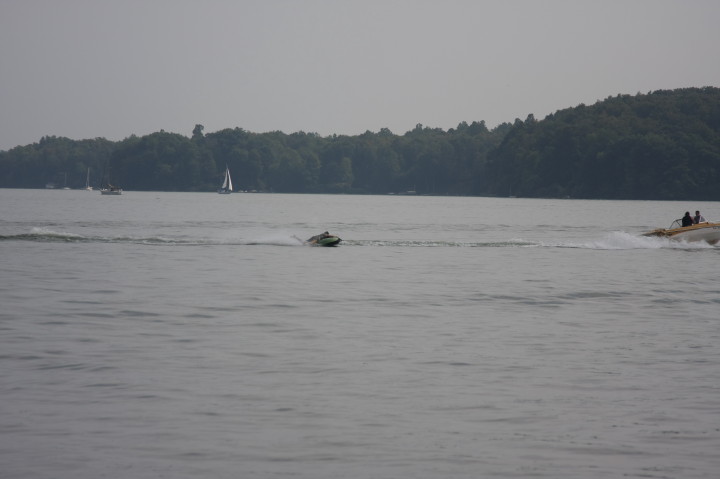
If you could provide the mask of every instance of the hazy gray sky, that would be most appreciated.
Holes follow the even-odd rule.
[[[489,128],[533,113],[538,120],[555,111],[621,94],[685,87],[720,86],[720,1],[714,0],[356,0],[0,0],[0,150],[35,142],[47,134],[78,139],[102,137],[117,141],[133,134],[143,135],[162,130],[190,136],[195,124],[204,124],[206,133],[237,126],[256,133],[274,130],[354,135],[386,128],[400,135],[419,124],[448,129],[460,123],[484,120]]]

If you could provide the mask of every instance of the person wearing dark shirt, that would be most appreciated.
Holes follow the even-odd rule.
[[[682,219],[682,227],[690,226],[694,224],[693,218],[691,217],[689,212],[686,212],[683,218]]]

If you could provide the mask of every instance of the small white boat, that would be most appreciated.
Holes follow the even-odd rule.
[[[86,181],[86,185],[84,189],[88,191],[92,191],[93,189],[90,185],[89,179],[90,177],[90,168],[88,168],[87,172]]]
[[[122,193],[122,188],[112,185],[107,185],[107,187],[104,187],[100,189],[101,195],[121,195]]]
[[[643,236],[654,237],[663,237],[678,241],[693,242],[700,242],[704,241],[712,245],[717,244],[720,240],[720,223],[714,222],[703,222],[683,227],[681,218],[673,222],[669,228],[659,228],[643,234]]]
[[[121,195],[123,191],[121,187],[114,185],[110,184],[110,169],[109,164],[106,169],[107,173],[103,175],[103,180],[101,181],[100,190],[101,195]]]
[[[224,181],[223,181],[222,185],[218,191],[219,194],[229,194],[232,192],[233,188],[232,182],[229,170],[230,169],[226,166]]]

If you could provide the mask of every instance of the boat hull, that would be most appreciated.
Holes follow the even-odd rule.
[[[320,246],[324,246],[328,247],[337,246],[341,241],[340,237],[334,236],[328,236],[330,237],[323,238],[314,243],[315,245]]]
[[[665,237],[676,241],[695,242],[705,242],[714,245],[720,242],[720,223],[701,223],[685,227],[666,229],[660,228],[644,234],[643,236],[656,237]]]
[[[122,194],[122,190],[120,189],[114,189],[110,190],[108,189],[104,189],[100,191],[101,193],[101,195],[120,195]]]

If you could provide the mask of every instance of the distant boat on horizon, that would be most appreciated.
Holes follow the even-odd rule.
[[[121,187],[111,184],[109,179],[110,177],[110,167],[109,164],[106,170],[108,173],[103,175],[103,179],[101,183],[100,189],[101,195],[121,195],[123,191]]]
[[[233,191],[233,187],[228,165],[226,165],[225,176],[222,185],[218,190],[218,194],[229,194]]]
[[[87,171],[85,190],[89,191],[93,191],[93,189],[90,185],[90,180],[89,182],[90,176],[90,168],[88,168]]]
[[[121,187],[115,186],[116,185],[107,184],[107,186],[103,187],[100,189],[101,195],[121,195],[123,191]]]

